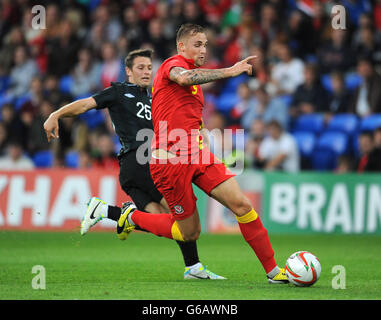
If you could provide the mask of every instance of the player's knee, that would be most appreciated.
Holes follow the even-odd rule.
[[[194,241],[198,240],[199,236],[200,236],[201,230],[197,229],[195,230],[194,230],[183,233],[183,237],[184,241]]]
[[[242,216],[249,212],[252,208],[252,204],[250,202],[247,198],[247,197],[242,194],[238,197],[236,197],[232,203],[232,210],[236,216]]]

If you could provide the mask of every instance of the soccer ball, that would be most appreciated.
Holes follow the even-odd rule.
[[[321,273],[321,266],[320,262],[316,256],[309,252],[305,251],[299,251],[292,254],[287,260],[285,268],[285,272],[287,277],[290,282],[297,286],[310,286],[314,284],[319,278]]]

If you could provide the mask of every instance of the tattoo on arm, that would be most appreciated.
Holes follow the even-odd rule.
[[[195,69],[189,70],[179,67],[175,67],[171,69],[169,76],[171,80],[181,85],[195,85],[202,84],[229,77],[227,73],[226,69]]]

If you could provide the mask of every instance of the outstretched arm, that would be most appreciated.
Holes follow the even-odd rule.
[[[177,83],[182,86],[188,86],[202,84],[218,80],[237,76],[243,73],[247,73],[248,75],[252,75],[253,70],[253,66],[248,62],[257,56],[250,56],[243,60],[228,68],[214,69],[196,69],[188,70],[181,67],[173,67],[170,71],[169,76],[171,80]]]
[[[81,99],[68,104],[64,106],[50,114],[49,118],[45,122],[43,126],[49,142],[53,138],[59,138],[58,133],[59,126],[58,119],[65,117],[74,117],[96,107],[97,105],[95,99],[91,97],[87,98]]]

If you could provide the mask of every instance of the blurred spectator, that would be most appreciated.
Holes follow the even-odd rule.
[[[356,169],[359,173],[363,172],[372,171],[381,171],[381,148],[375,147],[373,133],[369,131],[364,131],[360,133],[358,140],[360,155],[356,165]]]
[[[46,22],[45,37],[47,41],[50,41],[59,37],[61,32],[60,30],[61,26],[61,17],[60,10],[59,6],[55,3],[52,3],[47,5],[46,12]]]
[[[183,2],[183,8],[182,13],[183,11],[182,22],[179,24],[186,23],[191,23],[198,24],[202,26],[207,26],[207,23],[205,19],[205,15],[203,15],[197,3],[197,1],[188,0]]]
[[[117,57],[115,48],[112,43],[107,42],[102,45],[102,57],[103,61],[101,67],[101,80],[102,88],[109,87],[111,82],[118,81],[120,77],[122,72],[121,73],[122,67],[121,60]]]
[[[85,149],[84,149],[80,151],[79,152],[79,159],[78,168],[83,169],[88,169],[92,167],[92,161],[91,156],[89,150]]]
[[[97,147],[93,156],[94,160],[93,165],[95,168],[110,169],[119,169],[119,164],[114,148],[114,144],[110,135],[106,133],[102,133],[98,136],[97,143]]]
[[[321,83],[319,74],[317,68],[316,64],[306,64],[304,71],[304,83],[298,86],[292,97],[292,107],[290,111],[293,116],[297,116],[302,114],[313,113],[317,113],[327,111],[328,107],[328,92],[324,88]]]
[[[283,43],[277,46],[277,57],[280,61],[273,66],[271,73],[271,78],[276,87],[276,94],[280,95],[283,94],[293,94],[296,89],[299,85],[303,83],[304,79],[304,64],[302,60],[298,58],[294,58],[292,55],[291,50],[287,44]]]
[[[72,24],[67,18],[60,23],[60,32],[58,36],[52,39],[47,42],[48,58],[48,64],[47,73],[55,75],[59,77],[69,74],[75,64],[76,64],[78,51],[81,45],[81,41],[74,32]]]
[[[239,102],[231,109],[230,116],[230,125],[240,125],[244,120],[247,116],[245,113],[250,109],[254,108],[255,99],[247,83],[245,82],[244,82],[240,84],[238,88],[237,93],[239,97]],[[245,114],[245,118],[242,118],[244,114]]]
[[[353,171],[353,162],[351,157],[347,155],[340,155],[337,160],[338,164],[337,163],[337,168],[335,169],[335,173],[342,174],[348,173]]]
[[[23,148],[19,142],[9,142],[6,155],[0,157],[0,170],[30,170],[34,168],[34,164],[32,160],[23,154]]]
[[[28,143],[28,152],[32,155],[39,151],[50,150],[50,145],[47,140],[43,125],[45,121],[48,117],[53,111],[53,106],[48,100],[44,100],[40,107],[39,112],[33,120],[30,127],[27,137]]]
[[[12,28],[12,29],[4,39],[0,48],[0,63],[5,72],[10,73],[14,60],[14,54],[17,47],[22,46],[26,46],[26,41],[22,29],[17,26]]]
[[[280,123],[273,119],[268,125],[268,129],[269,135],[265,137],[259,148],[259,159],[264,162],[264,168],[266,171],[277,170],[294,173],[299,171],[300,167],[300,162],[299,151],[295,140],[292,135],[284,131]]]
[[[168,49],[170,44],[169,45],[168,39],[165,38],[163,30],[163,26],[161,20],[155,18],[151,20],[150,19],[148,26],[148,33],[146,41],[152,46],[156,57],[163,61],[169,57],[169,53]]]
[[[246,161],[253,167],[258,169],[263,168],[264,162],[260,160],[259,153],[259,148],[265,137],[266,132],[266,128],[264,122],[260,119],[255,119],[251,124],[251,125],[245,148]]]
[[[198,3],[200,7],[202,12],[206,18],[207,22],[208,23],[215,26],[219,26],[218,25],[226,11],[230,8],[231,2],[230,0],[211,1],[207,0],[198,0]]]
[[[311,18],[309,17],[301,11],[297,10],[293,10],[290,15],[288,22],[288,32],[290,39],[290,45],[294,52],[297,57],[303,59],[309,54],[314,53],[316,43],[313,38],[311,40],[311,35],[314,35],[314,32]]]
[[[6,127],[3,122],[0,122],[0,156],[3,156],[6,152],[7,136],[7,131]]]
[[[26,46],[18,46],[14,52],[14,66],[11,71],[10,76],[10,88],[6,93],[7,97],[14,99],[20,97],[28,92],[29,87],[32,79],[38,73],[38,69],[35,61],[30,58],[28,54]]]
[[[243,115],[241,119],[241,126],[246,129],[250,128],[252,122],[257,119],[261,119],[264,123],[268,123],[274,120],[280,123],[283,128],[288,128],[289,117],[288,114],[287,106],[281,98],[277,97],[271,98],[268,93],[264,87],[259,87],[255,92],[255,98],[252,99],[245,110]]]
[[[115,43],[119,37],[122,31],[122,26],[118,19],[110,12],[110,8],[106,5],[101,5],[96,8],[96,9],[94,13],[93,12],[94,16],[93,20],[103,26],[105,33],[106,41],[110,42]],[[113,8],[112,4],[110,7]]]
[[[260,87],[261,86],[266,86],[268,82],[270,77],[265,52],[261,47],[255,45],[251,47],[248,55],[251,56],[256,56],[255,63],[254,61],[254,66],[255,74],[253,78],[249,80],[249,84],[250,88],[254,90]]]
[[[2,125],[3,124],[7,132],[6,137],[7,135],[6,143],[10,142],[11,140],[20,143],[25,149],[26,145],[25,137],[27,137],[27,128],[21,120],[19,114],[15,110],[13,104],[4,104],[1,110]]]
[[[79,51],[78,56],[78,63],[75,67],[73,73],[73,84],[71,88],[71,94],[75,97],[81,96],[88,95],[96,91],[100,88],[100,81],[99,81],[101,69],[100,68],[100,64],[93,60],[94,59],[92,55],[91,50],[87,48],[84,48]]]
[[[378,127],[374,132],[373,137],[374,135],[374,147],[377,148],[381,148],[381,127]]]
[[[365,56],[369,57],[373,60],[375,65],[381,65],[381,44],[376,41],[374,32],[371,27],[362,27],[359,31],[358,37],[355,41],[353,45],[357,56]]]
[[[336,29],[331,28],[330,38],[327,43],[323,43],[317,51],[318,59],[322,74],[330,73],[334,71],[346,72],[350,70],[355,64],[355,55],[347,41],[348,30]]]
[[[357,64],[357,70],[358,74],[362,77],[362,84],[356,89],[354,93],[354,97],[350,106],[350,111],[362,117],[375,113],[381,113],[381,77],[374,69],[373,64],[371,60],[365,57],[360,57]]]
[[[144,34],[143,29],[141,25],[137,15],[133,7],[126,7],[123,12],[123,22],[124,34],[128,41],[130,49],[133,50],[138,49],[143,41]]]
[[[328,108],[328,112],[332,114],[343,113],[348,113],[350,104],[353,98],[352,92],[346,89],[344,75],[339,72],[334,72],[331,74],[332,90],[329,99]]]
[[[44,80],[43,87],[44,95],[45,99],[48,99],[52,104],[54,108],[58,108],[56,107],[60,105],[65,101],[71,101],[73,100],[72,96],[68,93],[65,93],[60,90],[59,83],[59,78],[57,78],[57,76],[51,74],[47,74]]]
[[[24,96],[22,100],[24,100],[22,104],[18,108],[20,111],[20,113],[27,112],[25,111],[30,112],[33,116],[37,114],[40,106],[44,98],[43,85],[42,80],[40,76],[35,76],[32,80],[30,84],[30,89],[28,94]]]
[[[377,31],[377,32],[381,32],[381,0],[376,0],[374,4],[373,13],[373,19],[375,27]]]

